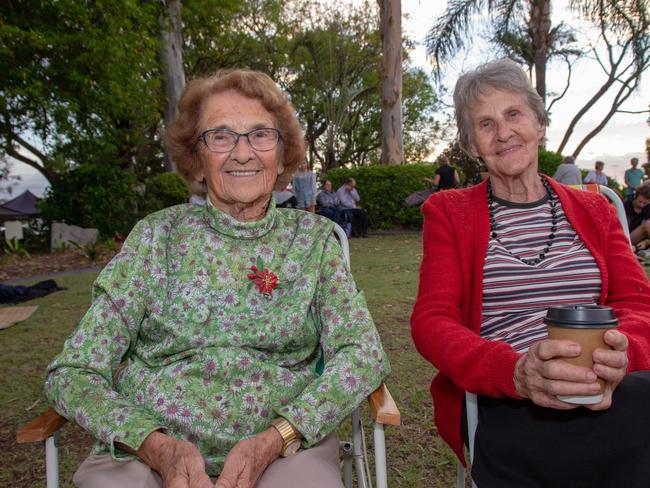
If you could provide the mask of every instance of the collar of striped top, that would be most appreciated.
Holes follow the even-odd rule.
[[[548,240],[545,246],[536,258],[529,259],[523,258],[515,254],[512,255],[523,263],[529,265],[535,265],[542,261],[551,248],[557,227],[557,200],[547,180],[541,176],[541,181],[547,192],[549,202],[551,211],[551,231],[549,235]],[[487,188],[487,194],[489,217],[490,223],[491,237],[502,245],[497,233],[497,226],[495,220],[494,202],[495,198],[493,194],[491,182],[488,179]]]

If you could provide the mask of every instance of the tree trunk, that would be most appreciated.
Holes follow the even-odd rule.
[[[169,126],[176,113],[176,106],[185,85],[185,75],[183,63],[183,51],[181,9],[181,0],[161,0],[163,4],[163,12],[160,17],[160,37],[159,58],[164,72],[163,81],[166,98],[166,104],[164,116],[165,127]],[[176,166],[165,149],[164,161],[166,169],[171,172],[175,172]]]
[[[382,149],[381,164],[404,164],[403,146],[402,99],[402,56],[401,33],[401,0],[378,0],[380,11],[381,32],[382,40],[382,70],[381,74],[382,82]]]
[[[544,103],[546,98],[546,66],[548,57],[549,43],[549,37],[551,25],[550,12],[550,0],[532,0],[530,4],[530,32],[533,51],[533,55],[535,72],[535,85],[537,93],[541,96]]]

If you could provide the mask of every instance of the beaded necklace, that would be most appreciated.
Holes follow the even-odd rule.
[[[523,263],[527,265],[535,265],[542,261],[550,249],[557,229],[557,201],[547,180],[542,177],[541,181],[548,195],[551,213],[551,231],[549,235],[548,240],[545,246],[536,258],[528,259],[512,254],[516,258]],[[487,191],[487,196],[491,233],[491,237],[503,246],[496,232],[497,228],[495,221],[495,211],[493,207],[494,199],[491,181],[488,180]]]

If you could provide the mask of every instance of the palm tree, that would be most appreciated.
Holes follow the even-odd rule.
[[[494,27],[495,38],[504,38],[510,33],[515,33],[525,24],[525,31],[529,37],[529,53],[534,70],[535,88],[544,101],[546,97],[546,65],[553,51],[554,31],[550,20],[551,0],[449,0],[446,12],[436,22],[429,32],[426,39],[428,55],[433,58],[436,73],[439,77],[442,64],[464,48],[469,34],[472,21],[475,15],[487,13]],[[647,36],[648,20],[648,0],[570,0],[569,7],[582,17],[600,24],[618,36],[631,36],[635,38],[634,62],[638,65],[643,65],[643,36]]]

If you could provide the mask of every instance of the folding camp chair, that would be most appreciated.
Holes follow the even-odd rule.
[[[466,469],[459,461],[457,467],[457,488],[465,488],[466,479],[469,475],[469,468],[474,459],[474,442],[476,430],[478,423],[478,411],[477,398],[476,394],[469,392],[465,392],[465,406],[466,410],[469,447],[468,445],[470,463]],[[586,191],[590,191],[602,194],[615,206],[617,214],[623,230],[629,241],[630,238],[626,215],[623,203],[621,199],[616,192],[606,186],[594,184],[586,184],[584,185],[571,185],[572,187]],[[476,488],[476,484],[472,482],[473,488]]]
[[[53,410],[50,409],[21,428],[17,433],[17,443],[43,442],[45,446],[46,468],[46,488],[59,488],[58,449],[59,430],[68,421]],[[388,488],[387,478],[384,425],[400,425],[400,413],[386,386],[382,383],[368,398],[372,423],[375,460],[375,483],[377,488]],[[358,488],[373,488],[364,435],[359,409],[358,407],[351,415],[352,427],[352,440],[340,442],[342,452],[344,485],[348,488],[353,487],[353,466],[355,471]],[[345,232],[335,223],[335,232],[339,240],[349,269],[350,262],[348,241]]]

